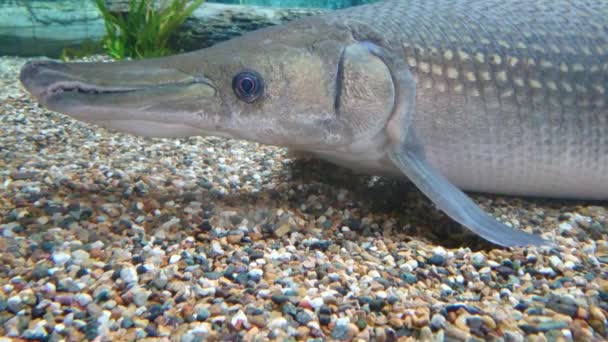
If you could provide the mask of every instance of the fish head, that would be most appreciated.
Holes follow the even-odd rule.
[[[83,63],[62,63],[50,61],[30,61],[21,70],[21,82],[34,98],[43,106],[51,110],[69,115],[76,119],[124,132],[151,137],[181,137],[197,135],[223,136],[306,150],[329,149],[350,144],[357,140],[380,132],[393,106],[394,96],[391,74],[383,63],[354,38],[350,30],[329,24],[319,19],[309,19],[259,30],[205,49],[173,56],[141,60]]]

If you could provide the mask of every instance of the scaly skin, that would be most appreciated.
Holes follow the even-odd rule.
[[[420,0],[408,1],[392,0],[328,14],[323,18],[334,25],[347,26],[358,39],[372,41],[400,55],[407,63],[416,80],[415,126],[429,159],[454,183],[463,189],[494,193],[576,198],[607,199],[608,192],[608,2],[604,1],[452,0]]]

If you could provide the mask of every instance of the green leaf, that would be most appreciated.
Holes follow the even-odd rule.
[[[188,0],[170,0],[158,8],[154,8],[154,0],[130,0],[128,13],[111,13],[106,6],[104,0],[95,0],[97,6],[101,12],[106,30],[106,34],[103,40],[103,47],[109,55],[116,59],[158,57],[175,53],[167,46],[170,38],[195,10],[203,4],[205,0],[194,0],[187,6]]]

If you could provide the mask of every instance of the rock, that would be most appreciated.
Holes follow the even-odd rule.
[[[352,340],[359,332],[359,330],[357,326],[348,322],[347,324],[336,324],[332,330],[330,336],[333,340],[348,341]]]
[[[48,338],[48,333],[44,327],[40,325],[38,325],[33,328],[25,330],[21,336],[25,339],[28,340],[46,341]]]
[[[431,328],[435,330],[444,329],[446,325],[446,319],[443,315],[439,314],[434,314],[431,319],[430,326],[431,324]]]
[[[83,250],[76,250],[72,252],[72,258],[76,260],[77,261],[81,262],[85,260],[89,259],[89,254],[87,251]]]
[[[139,286],[136,286],[130,290],[132,295],[132,299],[134,304],[139,307],[143,307],[147,305],[147,301],[150,295],[150,291],[148,291]]]
[[[549,308],[560,313],[567,315],[571,317],[576,317],[578,311],[578,307],[575,301],[569,297],[565,296],[558,296],[552,295],[546,305]]]
[[[26,289],[25,289],[19,293],[19,295],[23,303],[29,306],[33,306],[37,303],[37,299],[35,294],[33,290],[30,288]]]
[[[231,318],[230,323],[233,328],[239,330],[243,328],[247,329],[249,326],[248,319],[244,312],[240,310]]]
[[[62,266],[70,260],[71,260],[71,255],[63,252],[56,252],[52,254],[52,259],[55,264],[55,265]]]
[[[85,307],[90,303],[94,300],[93,299],[92,296],[86,293],[79,293],[75,295],[74,298],[78,304],[84,307]]]
[[[432,265],[441,266],[445,264],[445,256],[437,254],[436,254],[427,259],[426,262]]]
[[[295,317],[296,321],[302,325],[306,325],[307,324],[312,320],[314,319],[314,313],[309,310],[304,309],[302,310],[298,310]]]
[[[15,313],[21,311],[23,307],[23,303],[21,297],[17,295],[16,295],[9,298],[8,297],[7,303],[7,307],[10,312]]]
[[[268,328],[271,330],[276,330],[274,329],[282,330],[286,328],[288,323],[286,319],[283,317],[279,317],[272,319],[268,324]]]
[[[120,277],[125,283],[130,284],[137,283],[138,281],[138,275],[135,267],[134,267],[130,265],[129,266],[123,267],[120,271]]]
[[[204,321],[208,319],[211,315],[210,311],[205,307],[199,307],[196,313],[196,317],[198,321]]]
[[[208,323],[199,323],[182,335],[179,342],[191,342],[204,341],[207,337],[211,329],[211,325]]]
[[[170,264],[174,264],[180,261],[182,257],[178,254],[173,254],[175,255],[171,255],[170,259],[169,257],[169,262]]]

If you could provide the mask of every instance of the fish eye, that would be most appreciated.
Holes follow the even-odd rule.
[[[264,80],[260,74],[254,71],[250,70],[246,70],[238,73],[233,79],[232,84],[233,90],[236,96],[241,100],[248,103],[252,103],[258,99],[263,95],[264,91]]]

